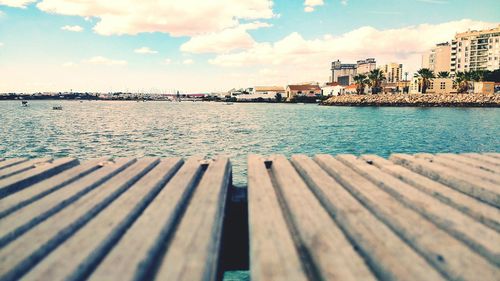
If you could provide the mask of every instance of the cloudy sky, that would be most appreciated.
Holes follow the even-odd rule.
[[[121,90],[167,92],[177,89],[189,92],[223,91],[235,87],[262,85],[282,85],[295,82],[311,81],[326,82],[330,75],[330,63],[338,58],[347,63],[367,57],[375,57],[379,64],[390,62],[404,63],[405,70],[412,72],[420,66],[420,53],[437,43],[450,40],[457,31],[494,27],[500,23],[500,0],[244,0],[0,0],[0,92],[13,91],[117,91]]]

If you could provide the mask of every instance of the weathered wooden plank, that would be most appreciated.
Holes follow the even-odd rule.
[[[287,226],[284,213],[280,206],[276,192],[274,188],[263,158],[256,155],[250,155],[248,159],[248,201],[250,260],[250,275],[253,281],[280,280],[286,281],[291,280],[308,280],[300,259],[299,253],[295,246],[290,232]]]
[[[7,168],[12,166],[29,160],[28,158],[12,158],[8,159],[3,160],[5,161],[0,162],[0,170],[3,169]]]
[[[191,157],[187,161],[147,207],[142,214],[132,225],[123,236],[105,257],[88,279],[93,280],[117,280],[121,281],[132,280],[145,280],[152,279],[155,269],[155,265],[159,261],[167,243],[186,207],[187,203],[203,172],[201,157]]]
[[[311,191],[291,164],[284,156],[273,156],[270,172],[279,196],[283,201],[290,227],[295,238],[304,260],[311,269],[310,273],[315,274],[309,279],[334,280],[371,280],[375,278],[362,258],[355,250],[353,246]]]
[[[141,213],[147,205],[175,173],[182,163],[180,158],[173,158],[163,160],[119,197],[103,210],[98,215],[52,252],[23,277],[23,280],[68,280],[83,279],[102,258]],[[108,280],[115,277],[107,277]]]
[[[445,153],[441,154],[436,154],[438,155],[449,159],[463,164],[468,165],[488,171],[492,172],[497,174],[500,173],[500,167],[487,163],[483,161],[461,155],[454,154],[448,153]]]
[[[195,190],[188,206],[167,249],[166,253],[157,271],[156,280],[216,280],[222,230],[227,193],[231,180],[231,165],[229,159],[224,157],[219,157],[209,165],[198,186]]]
[[[38,164],[52,161],[52,158],[37,158],[39,159],[34,159],[14,165],[11,166],[7,168],[0,170],[0,179],[2,179],[22,172],[28,170],[37,166]]]
[[[476,153],[465,153],[460,155],[467,157],[481,161],[482,161],[488,164],[497,166],[498,168],[500,165],[500,159],[494,158],[496,157],[491,157],[488,155],[484,155]]]
[[[49,253],[56,248],[90,220],[105,207],[125,191],[158,163],[158,158],[143,158],[127,168],[121,173],[107,181],[98,188],[92,190],[59,212],[46,219],[43,223],[37,225],[0,249],[0,280],[17,280],[26,273]]]
[[[500,175],[493,172],[488,171],[458,162],[454,159],[449,159],[445,157],[439,155],[425,154],[416,154],[415,157],[425,159],[433,163],[441,165],[447,168],[449,168],[464,174],[469,175],[474,177],[478,177],[484,180],[489,181],[495,184],[500,184]]]
[[[380,219],[424,257],[449,279],[456,280],[477,280],[478,276],[483,280],[497,280],[500,273],[500,269],[461,242],[429,221],[420,214],[409,208],[392,196],[376,186],[351,169],[329,155],[318,155],[314,158],[318,164],[348,190]]]
[[[10,195],[0,201],[0,218],[1,218],[12,212],[33,202],[60,188],[65,186],[98,169],[106,165],[112,164],[114,162],[107,162],[111,157],[104,157],[98,159],[90,160],[82,164],[69,169],[52,177],[42,181],[20,191]]]
[[[440,183],[421,175],[413,172],[405,168],[383,158],[375,155],[364,155],[360,158],[385,172],[405,182],[438,199],[442,202],[451,206],[487,225],[500,232],[500,210],[488,204],[486,204],[474,198]]]
[[[118,159],[114,165],[107,166],[76,181],[65,188],[59,190],[27,206],[0,219],[0,246],[6,243],[62,209],[101,184],[126,168],[133,163],[136,159]]]
[[[458,190],[495,206],[500,208],[500,191],[495,184],[477,177],[470,176],[459,172],[427,161],[423,159],[419,159],[409,155],[399,154],[391,155],[390,160],[397,164],[401,165],[413,171],[423,175],[433,180],[440,182]]]
[[[442,276],[424,259],[382,222],[378,219],[345,189],[323,170],[318,164],[308,157],[301,155],[293,155],[292,162],[303,178],[335,220],[349,237],[356,247],[365,257],[368,263],[379,279],[386,280],[443,280]]]
[[[474,250],[490,260],[492,262],[500,266],[500,234],[494,230],[480,223],[450,206],[442,203],[437,199],[398,179],[389,174],[387,174],[375,167],[357,159],[352,155],[340,155],[335,158],[399,200],[409,207],[425,216],[425,217],[468,245]]]
[[[10,194],[18,191],[28,186],[52,176],[63,171],[79,164],[79,160],[72,158],[62,158],[55,160],[51,163],[45,163],[41,164],[35,168],[29,170],[0,180],[0,199]]]

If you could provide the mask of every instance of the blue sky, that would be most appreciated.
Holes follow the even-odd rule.
[[[222,0],[206,1],[200,0],[168,1],[162,6],[146,0],[100,1],[96,0],[81,4],[76,0],[0,0],[0,91],[66,91],[70,89],[96,91],[126,90],[167,92],[176,89],[187,91],[222,91],[230,88],[269,84],[281,85],[294,82],[313,81],[324,82],[329,79],[329,63],[338,58],[346,62],[367,57],[376,57],[379,64],[395,61],[403,63],[408,71],[418,69],[420,53],[440,41],[450,40],[454,34],[467,29],[494,27],[500,23],[500,1],[496,0],[362,0],[307,0],[303,1],[285,0]]]

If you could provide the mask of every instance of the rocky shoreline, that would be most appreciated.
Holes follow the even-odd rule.
[[[383,94],[379,95],[345,95],[335,96],[328,99],[321,103],[321,105],[332,106],[404,106],[427,107],[500,107],[500,94],[487,95],[473,94],[454,94],[440,95],[418,94]]]

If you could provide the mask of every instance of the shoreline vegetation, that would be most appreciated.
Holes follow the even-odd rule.
[[[321,103],[321,105],[330,106],[391,106],[400,107],[405,106],[428,107],[500,107],[500,95],[496,94],[491,95],[473,94],[378,94],[376,95],[343,95],[331,97]]]

